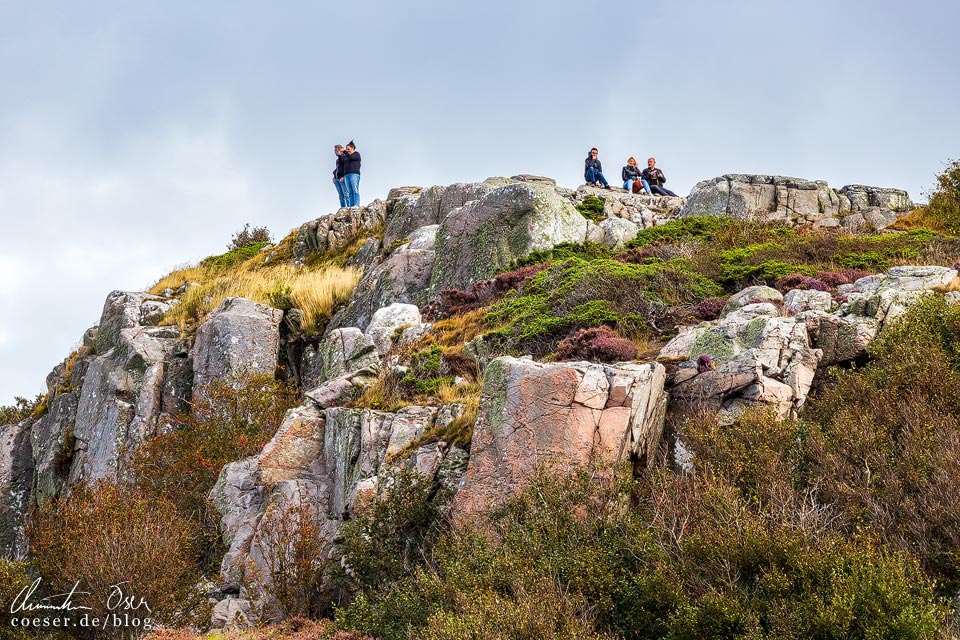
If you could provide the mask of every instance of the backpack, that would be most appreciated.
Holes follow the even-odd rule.
[[[641,179],[635,179],[632,184],[632,193],[636,194],[644,192],[643,184]]]

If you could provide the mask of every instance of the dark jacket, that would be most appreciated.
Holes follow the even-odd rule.
[[[664,174],[660,169],[655,167],[652,170],[648,167],[642,171],[641,177],[652,185],[660,185],[665,184],[666,180]]]
[[[599,158],[595,159],[588,155],[585,161],[585,176],[587,171],[592,166],[597,173],[602,173],[602,166]]]
[[[361,158],[360,153],[356,151],[352,153],[345,153],[340,157],[344,159],[342,175],[354,174],[360,174]]]
[[[345,154],[341,153],[342,154],[336,157],[336,165],[333,174],[334,178],[338,180],[344,176],[343,169],[345,161]]]
[[[625,165],[622,170],[622,179],[625,183],[628,180],[635,180],[641,178],[641,173],[639,168],[635,166]]]

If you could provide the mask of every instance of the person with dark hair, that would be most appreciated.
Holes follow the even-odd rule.
[[[359,206],[360,202],[359,188],[360,176],[361,157],[352,140],[347,144],[343,156],[343,169],[340,181],[344,185],[347,196],[347,206],[352,207]]]
[[[635,187],[635,183],[639,180],[642,185],[642,190],[649,194],[649,186],[643,179],[635,157],[630,157],[622,170],[623,188],[629,192],[636,193],[640,193],[641,190],[639,186]]]
[[[594,186],[601,184],[608,190],[612,190],[602,172],[602,165],[598,158],[598,152],[597,148],[592,148],[589,153],[585,161],[585,172],[584,174],[586,183]]]
[[[642,171],[641,177],[649,187],[651,194],[676,197],[678,195],[662,186],[665,182],[665,177],[662,171],[655,166],[656,162],[655,158],[652,157],[648,159],[648,167]]]
[[[341,208],[348,206],[348,201],[345,184],[342,179],[343,177],[344,149],[343,145],[334,145],[335,154],[337,158],[335,168],[333,172],[333,181],[337,190],[339,198],[339,203]]]

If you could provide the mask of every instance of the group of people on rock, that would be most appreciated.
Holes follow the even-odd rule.
[[[352,140],[345,145],[334,145],[334,150],[337,158],[336,166],[333,172],[333,181],[337,189],[341,208],[359,206],[360,202],[359,188],[360,176],[361,156]]]
[[[656,158],[650,157],[647,161],[647,167],[641,171],[635,158],[631,156],[622,170],[623,188],[633,193],[644,193],[651,195],[671,196],[676,197],[675,193],[663,186],[666,181],[663,171],[656,167]],[[585,161],[585,168],[584,177],[587,184],[595,186],[601,186],[606,189],[612,190],[602,171],[602,165],[598,157],[598,148],[592,148]]]

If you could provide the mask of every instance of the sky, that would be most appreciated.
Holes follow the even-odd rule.
[[[362,155],[361,201],[383,198],[392,186],[444,184],[526,173],[551,176],[564,186],[578,186],[587,149],[597,145],[608,176],[618,177],[626,158],[656,156],[671,189],[685,196],[698,181],[727,173],[766,173],[827,180],[835,188],[854,183],[904,188],[919,202],[947,160],[960,157],[960,2],[686,1],[651,3],[362,1],[346,3],[213,1],[47,2],[0,0],[0,228],[5,242],[0,251],[0,404],[42,392],[46,374],[78,345],[84,330],[98,321],[104,299],[112,289],[142,290],[176,267],[222,251],[244,223],[268,227],[278,239],[300,224],[336,209],[332,145],[353,139]]]

